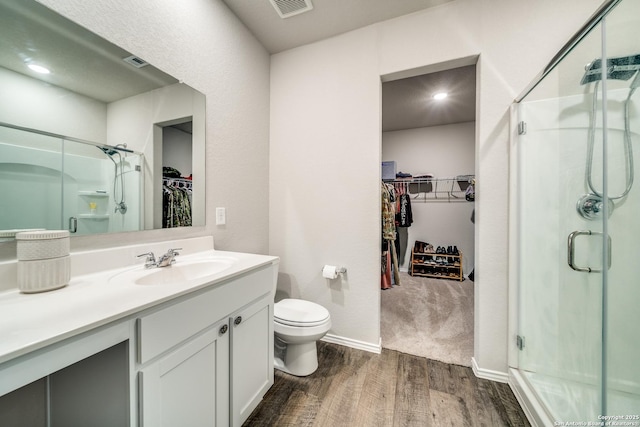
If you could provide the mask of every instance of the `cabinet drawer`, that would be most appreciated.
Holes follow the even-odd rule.
[[[272,291],[274,277],[272,266],[267,266],[246,275],[215,286],[210,290],[169,306],[163,309],[138,318],[137,324],[138,332],[138,363],[145,363],[206,328],[252,301]]]

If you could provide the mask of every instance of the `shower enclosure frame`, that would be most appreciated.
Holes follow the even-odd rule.
[[[624,0],[609,0],[602,4],[583,27],[574,35],[552,59],[543,70],[515,100],[511,112],[511,121],[509,206],[510,210],[509,219],[509,343],[508,347],[509,383],[532,424],[542,426],[553,425],[557,421],[543,403],[532,386],[525,378],[520,365],[521,348],[527,344],[520,335],[520,270],[521,242],[519,236],[520,230],[521,186],[523,179],[519,166],[520,159],[519,134],[527,132],[519,117],[518,106],[592,30],[604,23],[607,15]],[[608,268],[602,268],[602,315],[600,369],[600,403],[602,412],[607,413],[607,326]],[[605,108],[602,127],[603,145],[602,173],[604,177],[608,176],[608,161],[606,157],[606,137],[609,132],[606,121],[606,108]],[[611,261],[609,256],[608,239],[602,238],[602,265],[608,265]],[[606,51],[606,31],[603,27],[601,59],[610,58]],[[600,90],[604,96],[602,102],[606,105],[607,86],[606,79],[601,77],[602,83]],[[609,218],[611,207],[610,203],[603,203],[602,208],[604,218]],[[601,234],[609,237],[608,220],[603,220]],[[608,201],[609,195],[605,185],[603,199]],[[606,71],[603,69],[603,77],[606,77]]]
[[[143,153],[126,148],[126,144],[120,144],[113,146],[41,130],[4,122],[0,122],[0,129],[21,132],[27,135],[34,135],[47,138],[60,144],[59,151],[60,160],[59,165],[60,170],[59,185],[59,216],[55,210],[53,214],[60,224],[52,228],[67,229],[74,235],[88,235],[96,233],[138,231],[144,229],[144,213],[143,192],[145,187],[144,176],[140,175],[139,182],[128,189],[134,193],[129,202],[134,206],[135,217],[128,229],[119,230],[105,229],[97,229],[86,224],[99,223],[106,223],[109,228],[108,213],[89,213],[89,209],[80,208],[81,203],[77,199],[82,197],[84,202],[99,202],[112,199],[116,208],[115,212],[120,212],[123,218],[127,209],[124,200],[125,175],[133,170],[123,171],[123,166],[126,162],[124,155],[130,155],[140,160],[140,166],[135,165],[135,172],[141,171],[145,162],[145,157]],[[66,182],[68,175],[65,166],[67,156],[72,156],[68,149],[69,145],[95,147],[114,163],[113,155],[118,153],[119,159],[112,181],[114,185],[105,187],[111,190],[116,188],[116,183],[120,183],[122,190],[120,201],[116,200],[116,194],[109,191],[100,191],[77,189],[77,182],[74,189],[69,189]],[[111,206],[101,206],[100,211],[108,212]],[[79,218],[85,224],[79,228]],[[76,153],[75,157],[84,157]]]

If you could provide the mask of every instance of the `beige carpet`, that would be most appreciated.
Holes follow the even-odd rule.
[[[467,279],[462,282],[450,280],[413,277],[405,273],[401,273],[401,285],[382,291],[381,300],[381,325],[382,347],[457,365],[470,366],[473,353],[474,301],[474,283]]]

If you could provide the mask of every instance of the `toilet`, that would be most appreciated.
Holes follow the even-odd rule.
[[[283,299],[274,305],[274,362],[275,368],[287,373],[297,376],[306,376],[311,374],[318,368],[316,341],[323,337],[331,327],[330,315],[327,309],[313,302],[297,299]]]

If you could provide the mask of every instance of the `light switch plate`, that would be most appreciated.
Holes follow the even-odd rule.
[[[225,225],[226,223],[226,209],[223,207],[217,207],[216,210],[216,225]]]

